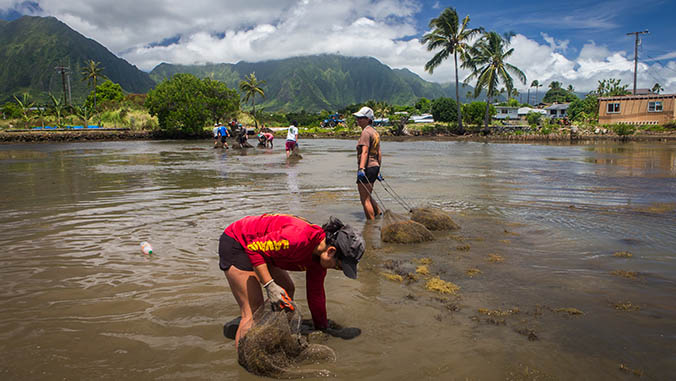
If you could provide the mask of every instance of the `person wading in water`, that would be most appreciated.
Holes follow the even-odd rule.
[[[371,220],[382,213],[381,212],[375,200],[371,195],[374,182],[378,179],[382,160],[382,156],[380,146],[380,137],[378,133],[372,125],[374,117],[373,109],[366,107],[362,107],[359,111],[353,114],[356,117],[357,123],[361,128],[362,132],[356,146],[358,167],[357,178],[357,185],[359,192],[360,198],[366,218]]]

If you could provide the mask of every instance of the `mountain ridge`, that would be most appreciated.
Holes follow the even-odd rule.
[[[48,99],[48,94],[53,93],[57,98],[61,96],[63,87],[61,75],[56,72],[55,67],[66,66],[70,68],[70,83],[73,101],[79,104],[91,90],[82,79],[81,70],[89,59],[102,63],[104,75],[113,81],[120,84],[125,91],[135,93],[144,93],[156,85],[149,75],[123,59],[118,57],[96,41],[75,31],[54,17],[24,16],[10,22],[0,23],[0,62],[7,63],[0,67],[0,97],[0,101],[12,100],[12,96],[28,91],[34,99],[44,102]]]
[[[158,83],[178,73],[189,73],[201,78],[209,78],[221,81],[236,89],[244,76],[254,72],[259,80],[267,81],[264,86],[266,97],[258,100],[257,105],[269,110],[298,111],[302,109],[306,111],[334,110],[350,104],[359,103],[369,100],[385,101],[391,104],[408,105],[412,104],[421,97],[432,99],[444,96],[455,97],[455,87],[454,83],[440,84],[426,81],[408,69],[393,69],[372,57],[351,57],[332,54],[320,54],[257,62],[241,61],[235,64],[225,63],[209,63],[201,65],[178,65],[167,63],[160,63],[150,72],[150,76]],[[468,90],[472,90],[472,86],[464,86],[463,94]]]

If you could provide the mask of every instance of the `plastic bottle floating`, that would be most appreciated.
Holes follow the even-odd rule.
[[[149,255],[153,253],[153,251],[152,247],[148,242],[144,241],[140,243],[141,250],[144,254]]]

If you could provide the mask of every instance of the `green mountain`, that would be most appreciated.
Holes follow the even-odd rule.
[[[329,54],[291,58],[254,63],[242,62],[235,64],[175,65],[164,63],[156,66],[149,75],[158,83],[178,73],[189,73],[201,78],[207,77],[224,82],[231,88],[237,88],[240,81],[250,73],[255,72],[257,78],[266,82],[264,86],[266,97],[256,102],[269,111],[301,111],[336,110],[346,105],[363,102],[371,99],[401,105],[412,104],[420,97],[432,99],[444,96],[455,97],[455,84],[442,85],[425,81],[416,74],[406,69],[393,69],[371,57],[348,57]],[[461,88],[461,99],[472,88],[468,86]]]
[[[46,102],[50,92],[58,98],[63,95],[62,75],[54,68],[58,66],[65,66],[70,68],[70,84],[73,103],[82,102],[91,89],[82,79],[81,71],[86,61],[91,60],[101,63],[105,75],[113,81],[120,84],[125,91],[133,93],[145,93],[153,87],[154,83],[148,74],[116,56],[103,46],[95,41],[85,37],[53,17],[33,17],[25,16],[10,22],[0,21],[0,97],[0,103],[12,100],[12,96],[27,92],[39,102]]]

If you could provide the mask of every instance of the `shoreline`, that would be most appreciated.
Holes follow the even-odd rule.
[[[79,130],[67,130],[31,131],[27,130],[13,131],[0,131],[0,144],[27,143],[76,142],[137,140],[165,140],[170,139],[193,140],[213,140],[213,135],[207,131],[197,135],[173,134],[160,131],[134,131],[126,129],[98,129],[93,131]],[[596,134],[579,134],[572,137],[568,134],[559,133],[546,135],[538,134],[493,134],[484,136],[480,134],[455,135],[451,134],[426,134],[399,136],[381,133],[382,141],[421,141],[425,140],[448,141],[503,142],[557,142],[561,143],[566,142],[576,143],[581,142],[610,141],[635,141],[672,142],[676,141],[676,131],[661,133],[643,133],[623,137],[613,134],[600,135]],[[301,133],[301,139],[324,139],[328,138],[341,139],[357,139],[359,134],[348,132],[331,133]],[[283,136],[275,136],[279,139],[283,139]]]

